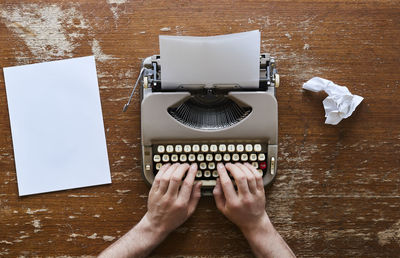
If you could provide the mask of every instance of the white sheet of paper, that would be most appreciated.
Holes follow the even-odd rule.
[[[194,85],[202,84],[209,88],[214,84],[237,84],[244,88],[259,88],[260,50],[260,31],[253,31],[224,35],[205,37],[177,36],[159,36],[161,63],[161,80],[162,88],[167,89],[174,89],[181,85]]]
[[[58,61],[4,68],[5,81],[14,152],[19,196],[111,183],[111,179],[97,78],[95,60],[93,56]]]

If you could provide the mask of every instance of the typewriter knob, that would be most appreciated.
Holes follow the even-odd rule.
[[[147,90],[148,86],[148,78],[149,77],[145,76],[143,78],[143,88],[146,88]]]
[[[279,74],[276,74],[274,75],[275,79],[274,77],[275,81],[275,88],[278,88],[280,83],[280,79]]]

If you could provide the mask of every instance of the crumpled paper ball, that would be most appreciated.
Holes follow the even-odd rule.
[[[337,85],[331,81],[318,77],[314,77],[305,83],[304,83],[302,88],[308,90],[315,92],[324,91],[328,94],[328,97],[323,100],[323,104],[325,111],[325,118],[326,116],[325,124],[337,125],[341,120],[346,118],[350,116],[354,111],[358,105],[363,101],[363,97],[356,95],[351,94],[347,87]]]

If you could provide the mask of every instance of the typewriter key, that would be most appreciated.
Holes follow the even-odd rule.
[[[246,152],[250,152],[254,149],[253,148],[252,144],[246,144],[245,148]]]
[[[154,155],[153,160],[155,162],[160,162],[161,160],[161,159],[160,155]]]
[[[200,146],[196,144],[192,146],[193,153],[194,152],[199,152],[200,150]]]
[[[260,152],[262,148],[261,145],[262,144],[255,144],[254,147],[254,151],[259,152]]]
[[[168,162],[169,160],[169,155],[165,154],[162,156],[163,163],[164,162]]]
[[[157,151],[160,153],[164,153],[165,149],[166,148],[162,145],[160,145],[157,147]]]

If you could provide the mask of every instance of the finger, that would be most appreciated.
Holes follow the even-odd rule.
[[[162,174],[172,165],[168,163],[166,164],[164,164],[157,173],[157,174],[154,178],[154,180],[152,186],[151,185],[149,196],[154,193],[157,192],[160,186],[161,178]]]
[[[258,190],[264,191],[264,188],[262,175],[258,172],[256,168],[248,163],[245,163],[245,166],[255,175],[256,181],[256,185]]]
[[[228,170],[233,176],[237,186],[239,194],[246,194],[250,193],[246,175],[240,168],[235,165],[229,163],[225,165]]]
[[[166,163],[168,164],[165,164],[160,168],[155,177],[151,188],[150,193],[157,191],[159,187],[161,179],[162,174],[170,167],[170,163]]]
[[[228,200],[232,200],[237,197],[237,195],[232,182],[228,175],[225,167],[222,163],[218,163],[218,164],[217,168],[220,180],[222,190],[226,199]]]
[[[213,192],[213,193],[217,208],[221,211],[223,211],[225,206],[225,202],[226,202],[222,189],[220,180],[221,179],[217,178],[216,186],[214,187]]]
[[[163,194],[167,191],[170,179],[170,177],[173,171],[175,171],[178,166],[181,164],[177,163],[174,163],[176,164],[171,165],[166,171],[162,173],[160,180],[160,184],[158,190],[159,192]]]
[[[167,194],[171,196],[177,196],[179,188],[182,182],[182,179],[184,175],[189,168],[189,165],[186,163],[178,166],[176,170],[171,174],[170,179],[169,185],[168,187]]]
[[[190,217],[194,212],[197,206],[201,196],[201,182],[197,182],[193,188],[192,191],[189,202],[188,209],[188,213]]]
[[[193,163],[190,167],[185,179],[182,185],[181,189],[179,193],[179,198],[181,198],[185,203],[188,201],[189,201],[193,186],[195,178],[195,176],[197,172],[197,164],[195,163]]]
[[[248,167],[240,163],[235,163],[235,165],[241,169],[245,174],[247,178],[248,185],[250,192],[254,194],[257,190],[256,179],[254,173],[249,170]]]

